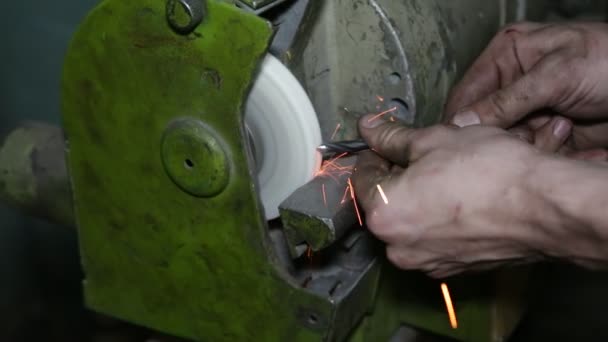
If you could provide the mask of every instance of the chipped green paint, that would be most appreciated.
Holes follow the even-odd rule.
[[[86,302],[92,309],[178,336],[207,341],[303,341],[320,340],[327,336],[345,336],[347,326],[335,326],[335,310],[330,302],[307,292],[288,282],[273,253],[255,189],[242,128],[242,104],[250,85],[254,71],[266,49],[272,32],[268,23],[220,1],[207,1],[207,15],[197,30],[188,36],[176,35],[166,22],[164,0],[106,0],[90,13],[76,34],[66,57],[63,84],[63,119],[69,142],[68,161],[74,192],[76,220],[78,226],[82,259],[86,277],[84,284]],[[216,132],[228,157],[230,179],[224,190],[213,198],[195,197],[181,190],[166,173],[161,159],[161,138],[168,124],[179,117],[189,117],[203,122]],[[301,325],[301,317],[310,308],[319,317],[314,327]]]

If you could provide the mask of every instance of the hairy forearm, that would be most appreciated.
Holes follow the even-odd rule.
[[[539,208],[533,216],[537,227],[541,230],[543,238],[538,240],[540,252],[553,257],[563,258],[588,267],[608,267],[608,165],[551,157],[542,157],[533,172],[531,187],[541,203]]]

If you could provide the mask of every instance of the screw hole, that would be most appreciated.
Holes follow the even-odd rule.
[[[411,113],[409,105],[403,100],[399,98],[393,98],[388,103],[388,107],[397,109],[393,112],[393,116],[397,119],[407,124],[413,124],[414,120],[414,115]]]
[[[409,105],[403,100],[399,98],[395,98],[390,100],[389,105],[391,107],[397,107],[398,111],[409,111]]]
[[[402,81],[402,77],[400,73],[396,72],[392,72],[388,77],[388,82],[393,85],[397,85]]]
[[[318,318],[315,314],[311,314],[308,319],[309,323],[315,325],[318,323]]]
[[[190,159],[186,159],[184,163],[184,167],[187,169],[191,170],[195,166],[192,160]]]

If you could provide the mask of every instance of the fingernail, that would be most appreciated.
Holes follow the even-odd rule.
[[[386,122],[383,118],[383,117],[377,115],[371,114],[370,114],[363,116],[360,120],[361,126],[369,129],[377,127],[382,124]]]
[[[572,126],[570,122],[568,120],[558,119],[554,124],[553,129],[553,133],[558,139],[562,140],[566,138],[570,135]]]
[[[468,111],[456,114],[452,120],[452,123],[460,127],[465,127],[473,125],[478,125],[481,123],[480,118],[478,114],[472,111]]]

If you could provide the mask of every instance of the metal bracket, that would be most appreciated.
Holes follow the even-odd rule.
[[[240,7],[247,11],[252,12],[256,14],[260,14],[265,12],[279,5],[288,1],[293,1],[291,0],[236,0],[236,4]]]

